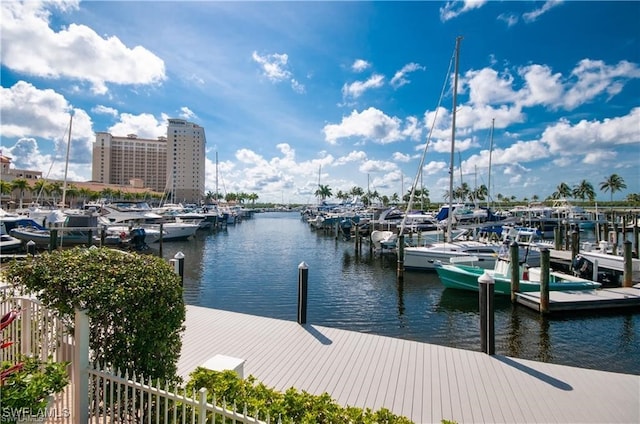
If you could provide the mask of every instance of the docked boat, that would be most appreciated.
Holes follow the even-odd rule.
[[[507,253],[498,258],[493,269],[489,270],[456,262],[455,258],[451,263],[436,262],[435,269],[443,285],[448,288],[479,292],[479,286],[478,279],[485,273],[492,277],[494,284],[494,293],[500,295],[511,295],[511,264]],[[556,291],[593,290],[601,287],[600,283],[586,279],[554,271],[549,271],[549,291]],[[539,267],[529,267],[522,261],[519,266],[519,292],[540,292],[541,271]]]
[[[97,216],[89,214],[85,215],[74,214],[68,215],[64,214],[60,211],[53,211],[48,217],[48,227],[41,226],[31,219],[24,219],[19,221],[19,225],[10,230],[10,235],[26,243],[33,241],[37,247],[42,248],[49,246],[51,239],[52,230],[57,230],[57,245],[61,246],[98,244],[102,242],[106,244],[119,244],[121,240],[117,237],[109,236],[102,240],[99,233],[99,229],[97,221]]]
[[[3,254],[14,253],[23,250],[22,241],[10,235],[6,234],[0,234],[0,253]]]

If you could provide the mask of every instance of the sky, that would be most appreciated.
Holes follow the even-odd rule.
[[[614,173],[622,177],[628,188],[613,194],[614,201],[640,191],[640,1],[493,1],[359,2],[72,1],[0,1],[1,73],[0,147],[18,169],[42,170],[44,178],[63,179],[69,122],[73,112],[68,181],[90,181],[92,148],[96,132],[152,138],[165,135],[168,118],[182,118],[204,127],[207,146],[205,191],[257,193],[259,202],[314,203],[318,184],[329,186],[334,195],[356,186],[388,196],[406,194],[414,183],[427,188],[432,203],[445,201],[452,165],[455,185],[489,186],[492,198],[545,199],[563,182],[573,187],[585,180],[593,185],[598,200],[609,201],[611,193],[600,190],[600,183]],[[458,86],[453,90],[456,38],[461,37],[458,53]],[[454,155],[451,150],[454,91],[457,95]]]

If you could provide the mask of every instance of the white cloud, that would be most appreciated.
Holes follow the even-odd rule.
[[[443,161],[430,161],[430,162],[426,164],[423,168],[425,174],[430,175],[438,174],[449,167],[447,163]]]
[[[611,148],[616,145],[629,144],[640,144],[640,107],[633,109],[628,115],[599,121],[593,120],[582,120],[573,125],[566,119],[562,119],[557,123],[548,127],[542,134],[541,140],[548,145],[551,152],[555,154],[568,155],[585,154],[592,150],[602,148]]]
[[[529,23],[536,21],[539,17],[553,8],[563,3],[563,0],[547,0],[541,7],[530,12],[525,13],[522,15],[525,22]]]
[[[278,82],[289,79],[291,76],[291,72],[287,69],[288,55],[276,53],[263,56],[259,55],[255,50],[252,54],[252,59],[260,65],[264,76],[273,82]]]
[[[335,166],[344,165],[348,163],[365,161],[367,158],[367,154],[363,151],[351,151],[348,155],[341,157],[336,160],[334,164]]]
[[[402,69],[396,72],[390,82],[391,86],[397,89],[398,88],[411,82],[406,77],[407,73],[414,72],[420,70],[425,70],[426,68],[416,63],[410,63],[405,65]]]
[[[515,26],[518,22],[518,16],[514,14],[508,13],[503,13],[499,15],[498,15],[497,19],[506,23],[508,27]]]
[[[410,155],[399,152],[394,152],[392,156],[393,160],[403,163],[409,162],[411,160],[411,156]]]
[[[187,120],[191,120],[197,117],[195,113],[185,106],[184,106],[180,108],[180,117],[183,119]]]
[[[342,89],[342,94],[345,99],[350,98],[354,99],[359,97],[366,91],[373,88],[378,88],[384,86],[384,76],[379,74],[373,74],[368,80],[364,81],[356,81],[350,84],[345,83]]]
[[[440,8],[440,19],[444,22],[457,17],[462,14],[474,9],[482,7],[488,0],[455,0],[453,1],[448,1],[444,6]]]
[[[105,106],[103,105],[98,105],[94,107],[90,110],[94,113],[98,114],[109,115],[115,117],[119,116],[118,115],[118,110],[114,108]]]
[[[301,94],[305,93],[305,85],[304,85],[295,79],[291,79],[291,86],[293,90],[297,93]]]
[[[354,61],[355,62],[351,65],[351,69],[355,72],[361,72],[369,68],[371,65],[370,63],[362,59],[358,59]]]
[[[108,92],[107,84],[158,84],[166,79],[164,61],[142,46],[127,47],[115,36],[104,38],[87,26],[72,24],[58,32],[49,27],[49,8],[57,7],[63,10],[78,7],[76,2],[59,3],[10,1],[1,3],[2,17],[0,28],[3,43],[1,52],[3,65],[15,71],[44,78],[65,78],[89,82],[92,86],[92,91],[97,94],[104,94]]]
[[[404,138],[402,131],[402,121],[396,117],[389,117],[381,111],[375,108],[371,107],[359,113],[355,109],[349,116],[343,117],[341,124],[326,124],[323,130],[327,142],[334,145],[340,138],[360,137],[384,144],[398,141]]]
[[[144,113],[137,115],[126,113],[122,113],[120,116],[120,121],[106,130],[108,132],[115,136],[125,136],[129,134],[136,134],[139,138],[154,139],[160,136],[166,136],[167,126],[166,116],[161,120],[156,119],[152,114]]]
[[[594,150],[588,152],[584,157],[582,162],[586,164],[591,165],[602,166],[602,164],[609,162],[609,163],[616,159],[617,155],[616,151],[604,150]]]
[[[359,171],[363,173],[386,172],[392,171],[397,169],[397,165],[392,162],[376,160],[366,160],[359,166]]]
[[[584,103],[591,101],[597,96],[603,93],[607,93],[610,98],[620,92],[624,83],[633,78],[640,78],[640,67],[636,64],[625,61],[621,61],[616,65],[611,66],[606,64],[602,61],[583,59],[570,74],[578,80],[573,85],[569,87],[566,93],[563,97],[563,105],[566,109],[571,110]]]

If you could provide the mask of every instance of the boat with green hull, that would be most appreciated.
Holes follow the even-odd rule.
[[[443,285],[448,288],[479,292],[478,280],[485,272],[494,279],[494,293],[500,295],[511,295],[511,267],[508,260],[501,258],[496,261],[494,270],[487,270],[479,267],[453,263],[446,264],[440,262],[435,265],[435,269]],[[601,287],[600,283],[566,274],[553,271],[549,271],[549,291],[556,291],[594,290]],[[529,268],[520,265],[519,286],[519,292],[540,292],[541,273],[540,268]]]

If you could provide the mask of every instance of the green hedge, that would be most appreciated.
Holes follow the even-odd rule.
[[[253,416],[259,414],[259,419],[265,419],[268,413],[274,423],[280,418],[283,424],[364,424],[385,423],[406,424],[413,423],[408,418],[396,415],[384,408],[376,411],[354,407],[343,407],[338,404],[326,393],[315,395],[292,388],[283,393],[279,392],[260,383],[252,376],[242,380],[234,371],[217,372],[200,367],[190,374],[190,379],[187,385],[187,392],[205,387],[208,391],[208,399],[211,403],[214,392],[219,405],[224,399],[229,409],[235,402],[239,412],[243,412],[246,405],[248,415]]]
[[[6,280],[37,296],[46,307],[56,311],[72,326],[75,308],[85,310],[89,318],[91,358],[102,366],[132,372],[147,378],[176,381],[177,365],[182,346],[181,335],[186,314],[180,279],[169,264],[162,259],[154,256],[127,253],[107,248],[74,248],[67,250],[59,250],[11,263],[5,271]]]

